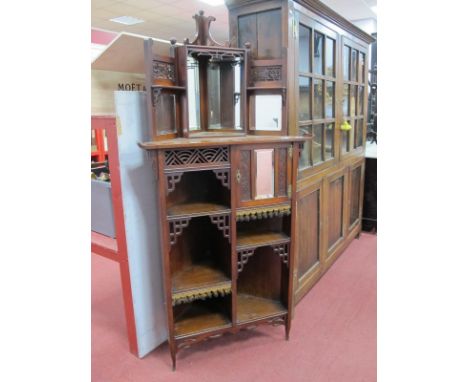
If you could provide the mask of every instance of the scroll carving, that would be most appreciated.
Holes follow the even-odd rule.
[[[252,67],[252,82],[275,81],[281,81],[282,77],[282,66],[263,66],[259,67]]]
[[[182,219],[169,221],[169,232],[170,242],[171,246],[175,244],[177,241],[177,237],[181,235],[183,231],[183,229],[187,227],[189,225],[190,219],[191,218],[184,218]]]
[[[230,236],[230,214],[224,214],[220,215],[209,216],[212,223],[216,225],[219,230],[222,231],[224,238],[228,238],[229,242],[231,241]]]
[[[242,272],[244,266],[248,261],[250,256],[251,257],[254,253],[255,249],[245,249],[247,250],[242,250],[238,251],[239,260],[238,261],[238,272]]]
[[[214,173],[217,179],[221,181],[222,185],[227,188],[230,189],[230,170],[228,169],[223,169],[219,170],[213,170]]]
[[[179,183],[182,177],[183,173],[172,173],[170,174],[166,174],[166,178],[167,182],[166,181],[167,187],[166,193],[167,195],[169,194],[173,191],[174,191],[176,184]]]
[[[159,79],[168,80],[174,82],[176,81],[175,74],[175,68],[174,64],[167,63],[155,60],[153,60],[153,78],[155,79]]]
[[[289,245],[288,243],[285,243],[281,244],[273,245],[271,246],[275,254],[279,255],[283,262],[284,263],[287,265],[289,265]]]

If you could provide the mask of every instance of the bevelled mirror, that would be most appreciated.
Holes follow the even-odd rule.
[[[278,132],[282,130],[282,96],[279,94],[257,94],[252,97],[252,104],[253,116],[250,129],[258,131],[271,131]]]
[[[254,198],[255,200],[271,198],[274,197],[274,149],[255,149],[254,152],[255,167],[256,171],[255,176],[255,191]]]
[[[237,49],[225,50],[215,48],[203,49],[189,48],[187,56],[187,91],[189,122],[189,130],[192,134],[235,133],[244,133],[243,119],[244,85],[243,77],[245,73],[243,69],[245,52]]]

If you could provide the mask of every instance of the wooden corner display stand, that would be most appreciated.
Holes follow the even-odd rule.
[[[201,12],[194,16],[197,29],[195,39],[178,46],[173,38],[169,57],[154,53],[151,39],[145,42],[145,61],[148,119],[152,140],[139,145],[150,152],[157,181],[161,244],[170,351],[174,371],[178,352],[199,342],[260,325],[283,325],[288,340],[294,305],[360,231],[362,166],[362,147],[358,146],[342,155],[340,148],[341,136],[336,126],[344,119],[356,126],[366,113],[344,118],[339,109],[343,88],[338,61],[326,74],[305,73],[308,83],[322,81],[322,90],[327,85],[327,97],[309,97],[310,106],[322,105],[327,114],[306,122],[298,121],[299,106],[298,59],[299,12],[322,11],[324,25],[318,28],[322,34],[332,29],[336,14],[312,1],[271,0],[250,2],[229,0],[230,42],[223,46],[212,38],[209,29],[215,18]],[[341,19],[335,32],[330,32],[335,51],[326,57],[340,58],[340,34],[344,31],[351,42],[347,43],[364,54],[366,41],[358,45],[363,32]],[[359,80],[348,81],[348,85],[362,91],[364,70]],[[317,162],[318,155],[313,151],[319,146],[323,162]],[[331,115],[326,107],[330,99],[334,102]],[[304,168],[309,156],[314,165]],[[313,128],[313,133],[303,133]]]

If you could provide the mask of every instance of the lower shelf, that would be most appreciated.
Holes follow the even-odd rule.
[[[262,298],[246,294],[238,294],[237,299],[237,323],[249,322],[282,315],[287,313],[287,310],[280,301]]]
[[[231,292],[231,281],[223,272],[217,269],[211,264],[195,264],[185,269],[174,274],[172,281],[172,300],[173,305],[185,302],[190,302],[194,300],[220,296],[223,296]]]
[[[211,305],[194,302],[191,304],[182,312],[178,316],[174,317],[174,329],[175,337],[183,337],[188,335],[197,334],[219,329],[231,327],[232,325],[228,317]]]
[[[258,247],[283,243],[290,241],[290,238],[286,234],[279,232],[248,233],[246,232],[238,232],[237,241],[237,249],[241,249],[244,247]]]

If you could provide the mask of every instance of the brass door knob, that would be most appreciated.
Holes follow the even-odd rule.
[[[343,131],[348,131],[352,129],[352,125],[348,123],[350,122],[346,121],[345,121],[341,124],[340,129]]]

